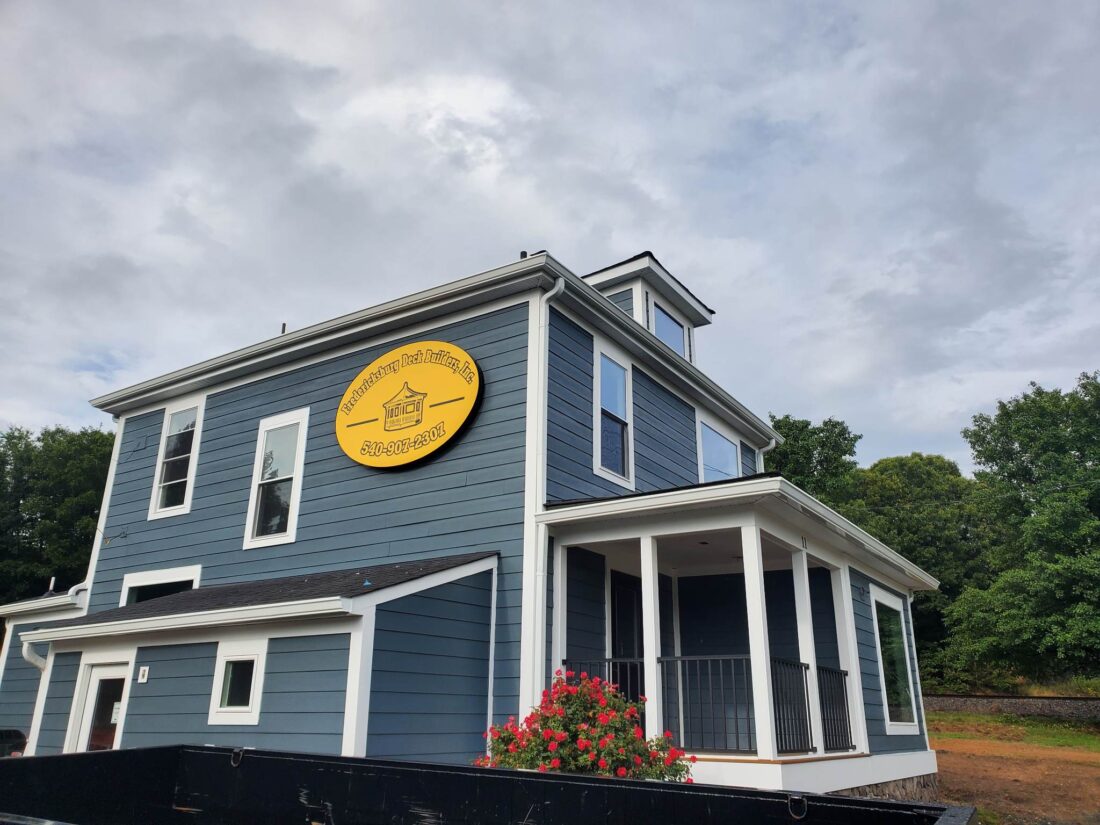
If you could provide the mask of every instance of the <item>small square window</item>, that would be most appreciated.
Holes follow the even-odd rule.
[[[701,422],[702,482],[709,482],[736,478],[738,474],[738,448],[732,441],[707,424]]]
[[[255,666],[255,659],[244,659],[228,660],[225,665],[220,702],[220,709],[248,709],[251,704],[253,681]]]
[[[215,666],[208,720],[209,725],[258,725],[263,693],[267,638],[219,642]]]

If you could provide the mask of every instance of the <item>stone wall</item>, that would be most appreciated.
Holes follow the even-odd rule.
[[[927,711],[943,711],[988,714],[1013,714],[1023,716],[1037,716],[1079,720],[1100,720],[1100,699],[1090,699],[1043,697],[924,695],[924,706]]]
[[[839,795],[903,801],[927,802],[932,803],[939,801],[937,774],[926,774],[918,776],[861,786],[835,792]]]

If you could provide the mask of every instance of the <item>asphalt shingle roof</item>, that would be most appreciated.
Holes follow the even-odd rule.
[[[206,586],[51,624],[53,628],[76,626],[195,613],[232,608],[257,606],[331,597],[357,597],[496,555],[492,552],[479,552],[416,561],[357,567],[350,569],[263,580]]]

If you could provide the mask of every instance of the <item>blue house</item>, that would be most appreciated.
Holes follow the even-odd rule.
[[[644,725],[651,736],[669,730],[698,760],[696,781],[816,792],[858,788],[901,793],[937,771],[925,729],[910,607],[913,592],[937,587],[937,580],[766,467],[779,434],[696,367],[696,329],[711,323],[713,312],[648,252],[581,278],[544,253],[251,346],[98,398],[91,403],[116,417],[117,431],[100,521],[85,581],[68,591],[1,607],[7,630],[0,658],[0,728],[26,732],[28,755],[178,743],[214,744],[466,764],[483,750],[486,726],[534,706],[558,666],[600,674],[648,701]]]

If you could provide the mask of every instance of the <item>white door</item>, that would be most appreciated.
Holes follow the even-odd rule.
[[[88,681],[88,686],[84,702],[76,749],[82,751],[110,750],[117,747],[117,736],[126,684],[130,669],[126,664],[91,665]]]

